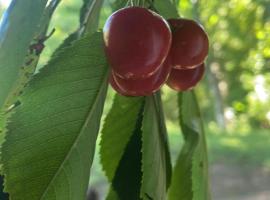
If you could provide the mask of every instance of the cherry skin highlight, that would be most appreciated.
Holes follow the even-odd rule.
[[[171,27],[173,37],[172,38],[172,45],[171,49],[170,54],[172,61],[173,68],[181,69],[192,68],[203,63],[205,59],[208,54],[209,48],[209,42],[208,37],[206,33],[202,27],[196,22],[192,20],[186,19],[169,19],[168,21]]]
[[[117,11],[110,16],[106,22],[103,30],[104,34],[105,51],[110,65],[115,73],[120,77],[126,79],[137,79],[146,78],[154,74],[165,60],[170,49],[172,37],[169,25],[166,20],[156,13],[147,9],[138,7],[127,7],[129,8],[124,8]]]
[[[115,81],[112,75],[113,74],[110,74],[109,81],[110,84],[113,89],[119,94],[123,96],[132,96],[128,94],[130,93],[127,93],[121,89]]]
[[[167,85],[171,88],[177,91],[186,91],[191,89],[197,85],[197,84],[202,78],[204,74],[205,69],[205,65],[203,63],[195,68],[189,69],[172,69],[169,77],[167,81]]]
[[[115,74],[112,70],[111,75],[111,76],[114,81],[123,93],[128,94],[128,96],[146,96],[150,95],[160,89],[167,79],[171,70],[171,66],[168,60],[166,60],[157,72],[151,76],[147,78],[143,79],[123,79]]]

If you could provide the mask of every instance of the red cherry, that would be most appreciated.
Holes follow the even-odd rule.
[[[112,74],[110,74],[109,81],[110,84],[115,91],[119,94],[125,96],[131,96],[129,94],[124,91],[118,86],[113,77]]]
[[[185,68],[192,68],[203,63],[208,53],[209,46],[209,42],[208,37],[206,33],[202,27],[196,22],[192,20],[186,19],[169,19],[168,21],[171,26],[172,30],[173,39],[172,40],[172,45],[170,54],[172,61],[173,67],[178,69]]]
[[[128,96],[147,96],[160,89],[167,79],[171,70],[171,66],[168,60],[166,60],[156,73],[149,77],[145,79],[123,79],[112,72],[111,76],[114,81],[123,93],[128,94]]]
[[[126,79],[139,79],[148,77],[155,73],[167,57],[169,51],[171,46],[171,33],[170,28],[166,20],[156,13],[147,9],[138,7],[128,7],[117,11],[110,16],[106,22],[103,30],[104,34],[105,49],[108,60],[115,73],[119,76]]]
[[[179,91],[184,91],[189,90],[196,86],[196,85],[202,78],[205,70],[205,66],[203,63],[195,68],[189,69],[172,69],[169,77],[167,81],[167,85],[173,89]]]

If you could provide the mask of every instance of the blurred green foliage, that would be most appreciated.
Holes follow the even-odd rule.
[[[240,163],[244,165],[255,166],[261,166],[265,168],[270,169],[270,162],[269,151],[270,141],[269,132],[265,130],[256,131],[240,132],[232,132],[229,134],[223,134],[225,133],[214,129],[209,128],[206,130],[208,134],[207,139],[208,143],[210,164],[219,163],[233,163],[235,164]],[[179,152],[179,148],[176,147],[181,146],[183,141],[180,139],[179,141],[179,132],[172,131],[170,138],[171,147],[173,162],[175,162],[175,159]]]
[[[234,129],[235,122],[243,123],[247,123],[254,128],[269,128],[270,98],[270,38],[270,14],[269,10],[270,0],[230,0],[226,1],[208,0],[193,1],[185,0],[181,0],[179,6],[182,15],[199,20],[205,27],[209,35],[211,43],[210,54],[208,60],[208,68],[207,79],[210,75],[215,76],[218,89],[221,95],[222,105],[226,122],[229,126],[232,125]],[[213,82],[206,81],[199,89],[200,96],[204,114],[208,120],[212,120],[213,115],[213,106],[218,99],[215,95],[211,95],[211,91]]]

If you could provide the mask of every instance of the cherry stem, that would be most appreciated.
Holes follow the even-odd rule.
[[[134,6],[134,4],[133,0],[128,0],[125,7],[132,6]]]
[[[126,6],[127,7],[128,6],[132,6],[145,7],[146,5],[145,6],[146,0],[128,0]]]

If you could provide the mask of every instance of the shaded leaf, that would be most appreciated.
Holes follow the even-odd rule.
[[[169,191],[169,199],[172,200],[186,199],[195,200],[209,200],[210,198],[208,178],[208,168],[207,151],[205,135],[198,105],[195,94],[192,92],[179,93],[179,117],[180,123],[185,140],[184,146],[180,154],[176,165],[174,169],[172,183],[171,187]]]
[[[160,129],[163,134],[162,134],[165,147],[166,159],[166,172],[167,178],[166,176],[167,183],[166,188],[168,189],[170,185],[171,181],[172,173],[172,168],[170,152],[168,137],[166,125],[165,123],[166,121],[164,114],[162,102],[161,96],[161,92],[159,90],[154,96],[155,100],[155,104],[157,109],[159,113],[158,115],[159,119],[159,123]]]
[[[88,186],[90,169],[92,162],[95,148],[95,144],[107,88],[107,68],[103,50],[102,33],[97,33],[77,41],[70,47],[63,50],[44,67],[31,81],[21,99],[22,104],[16,110],[15,114],[11,116],[11,121],[8,125],[8,133],[2,148],[2,155],[3,171],[5,175],[5,190],[9,192],[11,199],[16,200],[22,200],[26,199],[37,200],[84,200]]]
[[[112,182],[113,179],[119,164],[124,154],[127,145],[133,133],[136,126],[138,115],[140,111],[141,105],[142,107],[143,98],[137,97],[132,98],[120,96],[121,95],[116,95],[114,99],[113,105],[105,120],[104,125],[102,131],[100,147],[101,163],[104,171],[110,182]]]
[[[111,189],[109,194],[107,198],[109,200],[140,200],[141,176],[142,178],[141,166],[142,152],[141,154],[142,141],[141,139],[142,133],[141,129],[143,117],[143,105],[141,105],[141,110],[136,121],[136,126],[134,129],[133,134],[130,139],[127,145],[123,155],[117,169],[111,185]]]
[[[166,141],[167,134],[166,129],[161,126],[165,126],[164,121],[161,120],[160,115],[161,111],[155,95],[147,97],[146,98],[143,123],[142,129],[143,131],[142,144],[142,169],[143,173],[141,193],[141,197],[148,200],[151,199],[158,200],[162,200],[166,199],[166,191],[170,177],[170,167],[168,167],[168,151]]]
[[[83,2],[82,6],[80,10],[80,17],[79,21],[80,23],[80,27],[82,27],[85,21],[86,16],[89,5],[89,2],[91,2],[94,0],[82,0]]]
[[[31,42],[29,49],[33,47],[33,49],[29,50],[25,56],[24,62],[18,71],[18,77],[11,91],[9,91],[9,95],[5,98],[5,103],[1,109],[0,105],[0,147],[4,139],[5,133],[5,127],[8,119],[11,115],[14,108],[20,104],[18,98],[21,94],[29,81],[32,77],[36,69],[39,59],[41,53],[43,49],[42,48],[38,54],[34,48],[35,46],[39,47],[43,45],[43,41],[41,42],[40,40],[45,40],[48,27],[52,16],[59,2],[58,0],[54,0],[49,3],[45,10],[40,23],[37,29],[34,37]]]
[[[46,35],[48,27],[50,23],[51,18],[55,10],[59,3],[59,0],[55,0],[50,2],[48,6],[46,7],[43,15],[42,16],[41,21],[31,42],[31,45],[30,45],[21,67],[20,67],[17,80],[16,81],[13,88],[9,93],[8,97],[6,98],[4,107],[3,111],[3,115],[6,113],[10,112],[10,108],[11,109],[13,104],[18,100],[18,98],[29,81],[34,73],[36,69],[40,56],[40,55],[45,47],[44,43],[46,39],[48,39]],[[8,116],[5,116],[4,117],[8,118]],[[15,55],[14,58],[16,57]]]

